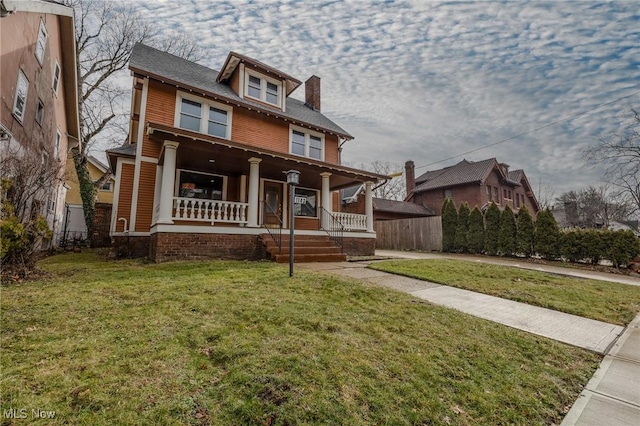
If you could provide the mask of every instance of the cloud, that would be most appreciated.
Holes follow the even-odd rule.
[[[218,1],[214,2],[137,0],[136,5],[142,16],[165,30],[189,34],[214,53],[204,64],[218,70],[230,49],[251,56],[303,80],[314,73],[322,78],[322,111],[357,138],[344,146],[343,159],[353,164],[382,160],[400,163],[410,159],[419,167],[533,130],[640,90],[640,10],[634,2],[497,2],[355,1]],[[473,161],[495,156],[515,168],[524,168],[531,182],[541,180],[556,186],[556,193],[600,183],[599,169],[585,168],[581,151],[617,130],[629,106],[640,104],[640,94],[581,116],[466,156]],[[458,162],[458,158],[419,169],[419,173]],[[301,88],[292,96],[302,98]]]

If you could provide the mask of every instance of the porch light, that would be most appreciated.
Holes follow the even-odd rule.
[[[286,174],[287,179],[287,183],[288,185],[295,186],[299,184],[299,180],[300,172],[295,170],[288,170],[290,171],[282,172]]]
[[[289,276],[292,277],[293,275],[294,253],[294,200],[295,186],[299,185],[299,180],[300,172],[295,170],[291,170],[284,172],[287,177],[287,183],[289,186],[290,199],[289,206],[289,226],[290,230],[289,253]]]

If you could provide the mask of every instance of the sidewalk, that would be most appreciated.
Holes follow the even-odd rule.
[[[636,426],[640,424],[640,313],[629,325],[613,347],[604,358],[600,366],[564,419],[560,426],[586,425],[623,425]]]
[[[365,268],[370,262],[342,262],[338,263],[323,263],[299,264],[298,268],[320,271],[343,277],[359,279],[370,284],[382,286],[408,293],[425,300],[515,328],[604,354],[603,361],[562,422],[561,426],[598,426],[602,425],[623,426],[640,426],[640,313],[626,328],[606,323],[469,291]],[[576,271],[587,278],[600,279],[634,285],[640,285],[640,281],[632,277],[619,277],[609,274],[593,274]],[[408,253],[398,252],[414,258],[442,258],[447,256],[422,253]],[[549,268],[542,266],[544,272],[565,273],[565,268]],[[379,256],[392,256],[388,251],[376,251]],[[509,266],[523,267],[512,262]]]

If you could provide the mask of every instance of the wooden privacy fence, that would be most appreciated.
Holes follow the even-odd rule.
[[[376,248],[380,249],[397,250],[442,251],[442,225],[440,216],[430,217],[392,220],[386,221],[377,221],[374,226],[377,234],[376,243]]]

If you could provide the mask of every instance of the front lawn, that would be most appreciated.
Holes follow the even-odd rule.
[[[437,259],[426,259],[422,260],[399,260],[374,263],[370,267],[378,270],[407,276],[460,288],[543,307],[605,322],[625,326],[640,312],[640,286],[635,286],[552,274],[512,267],[487,264],[461,260]]]
[[[287,266],[261,262],[179,262],[157,265],[134,261],[103,261],[91,253],[57,255],[39,264],[50,273],[45,281],[3,287],[1,301],[1,406],[4,424],[24,424],[24,420],[7,418],[8,410],[24,410],[32,421],[32,410],[55,411],[54,424],[216,424],[296,425],[305,424],[367,425],[372,424],[443,424],[557,424],[599,365],[599,355],[417,300],[405,294],[311,272],[298,271],[289,279]]]

